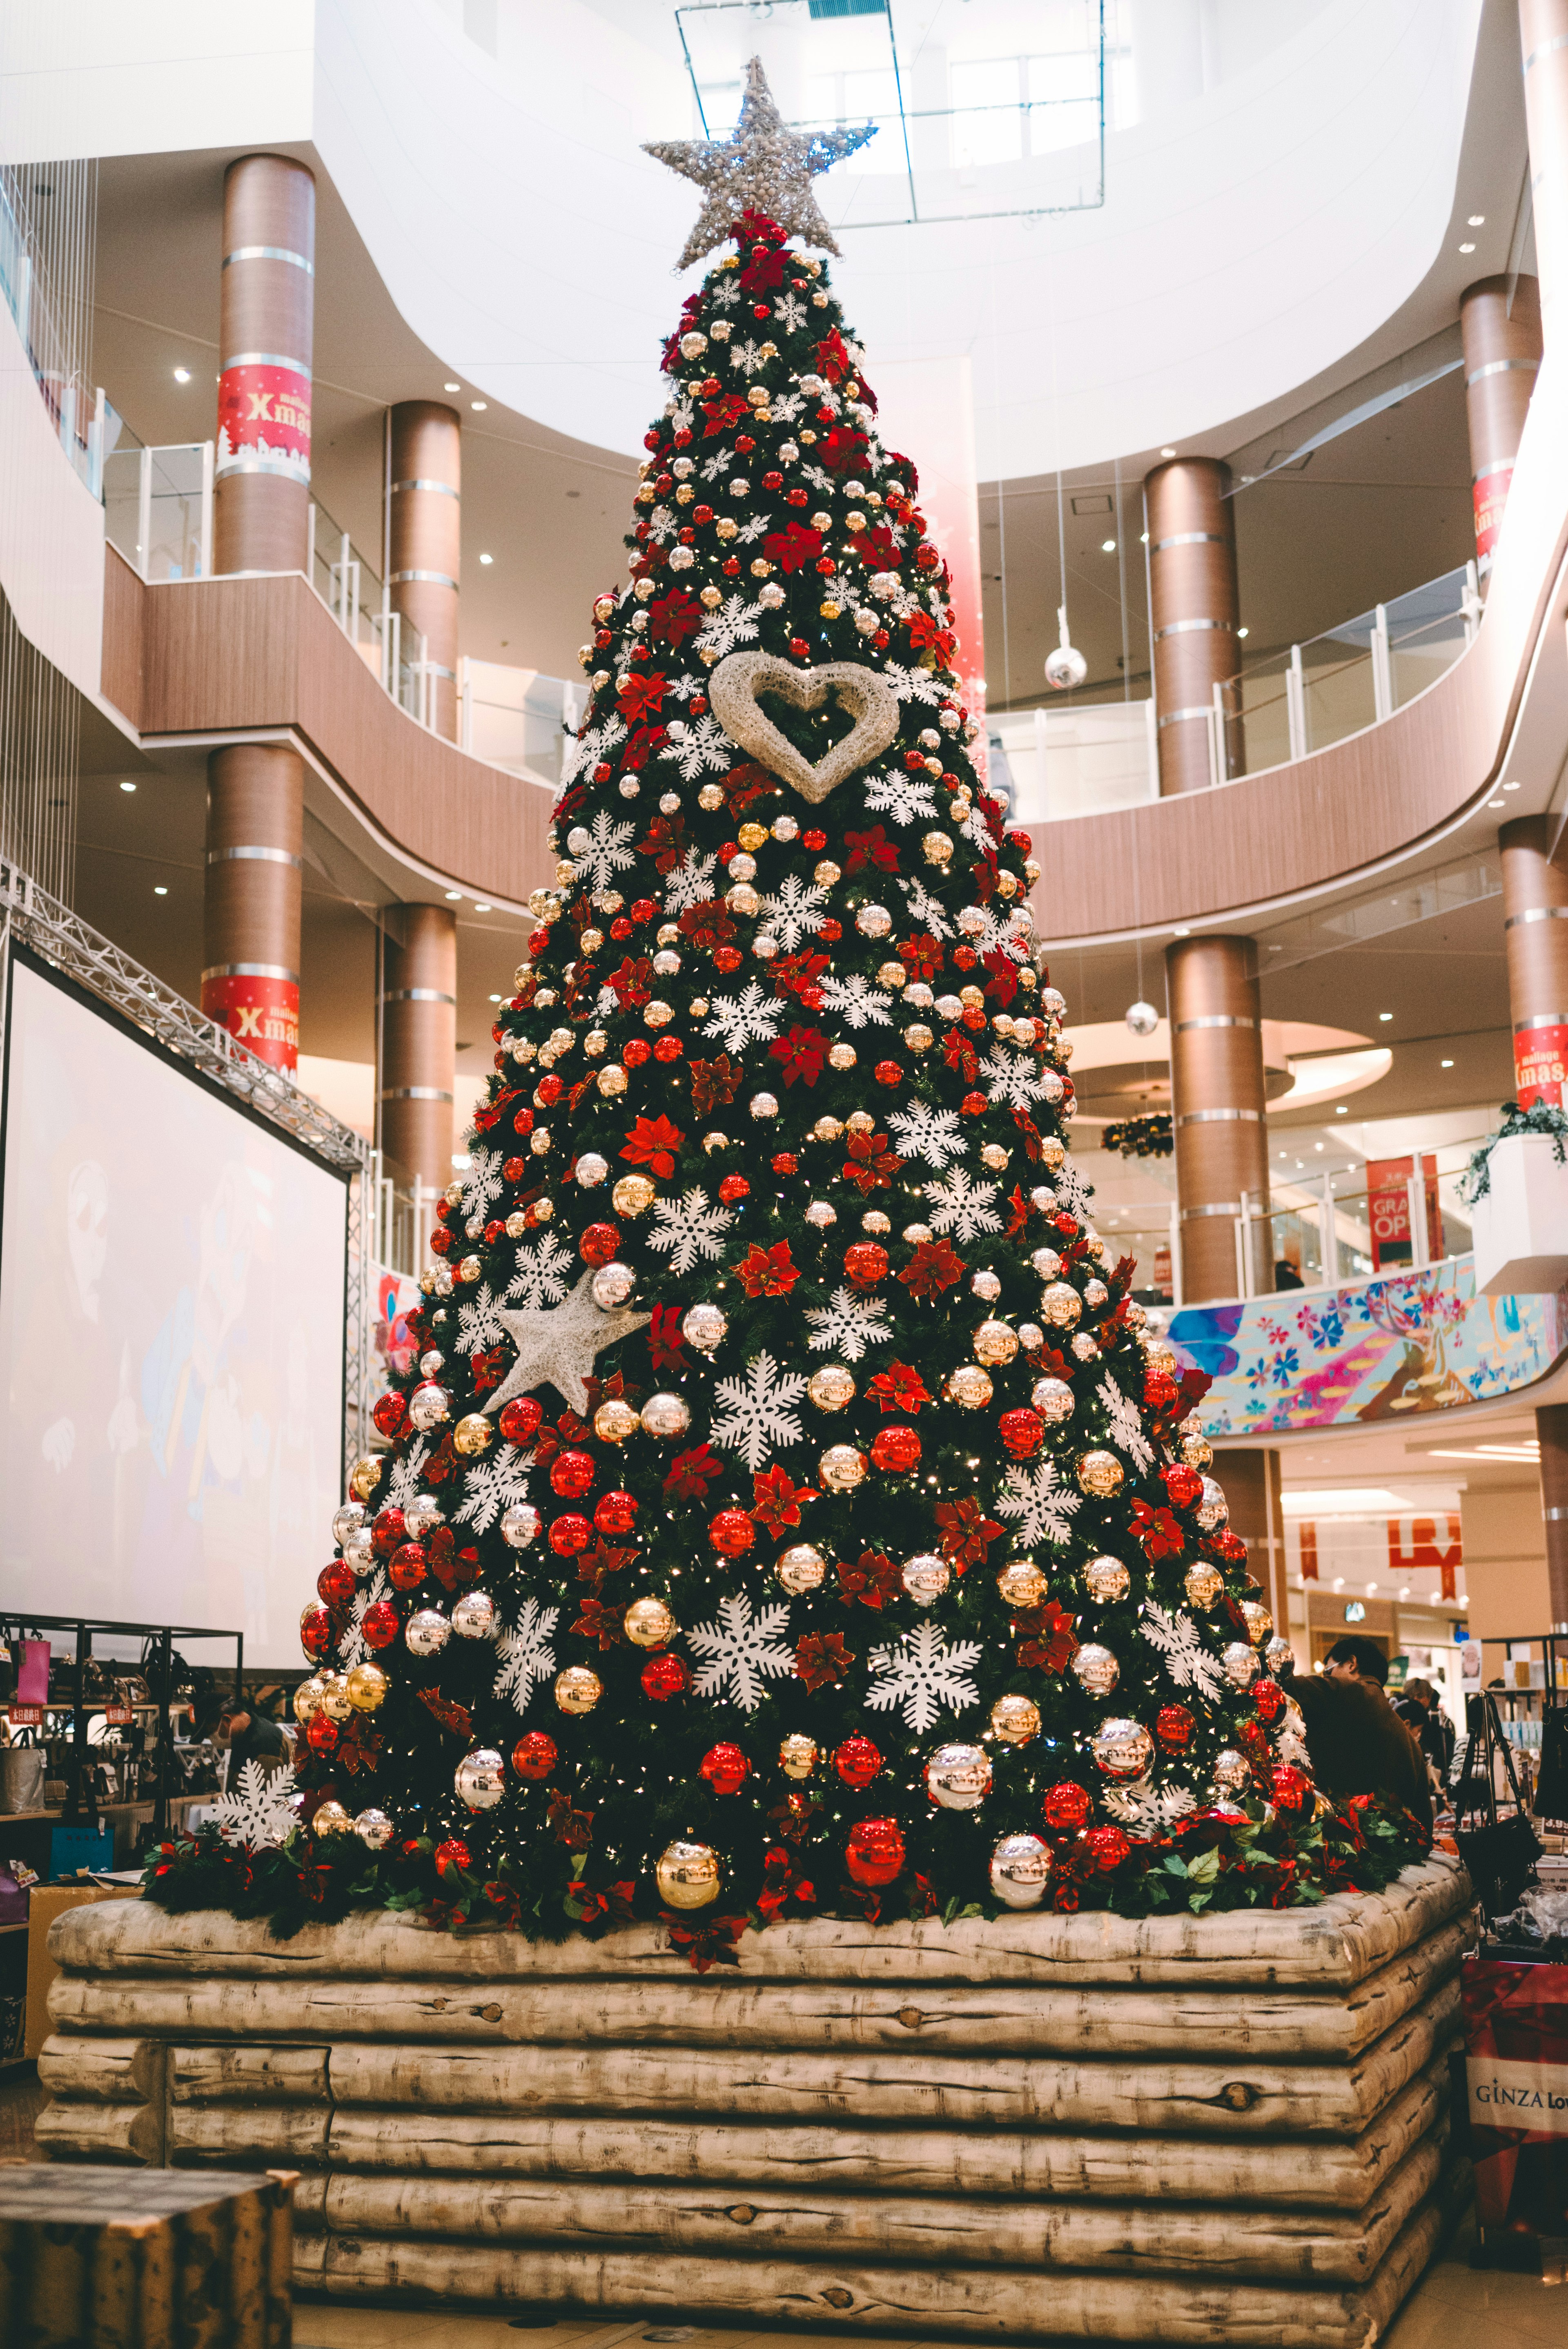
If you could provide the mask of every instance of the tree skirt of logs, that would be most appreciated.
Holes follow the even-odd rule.
[[[297,2168],[295,2285],[339,2298],[429,2299],[878,2333],[1334,2349],[1376,2342],[1429,2259],[1468,2181],[1448,2146],[1449,2058],[1458,2040],[1460,1955],[1475,1939],[1468,1879],[1437,1857],[1377,1896],[1339,1895],[1310,1909],[1132,1920],[1096,1912],[883,1927],[821,1920],[745,1936],[740,1970],[696,1977],[655,1928],[546,1947],[499,1933],[454,1938],[379,1912],[273,1942],[263,1924],[130,1902],[84,1906],[59,1918],[38,2146],[52,2159]]]

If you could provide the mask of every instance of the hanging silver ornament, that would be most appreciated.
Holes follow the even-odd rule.
[[[1130,1575],[1128,1568],[1121,1560],[1103,1554],[1090,1560],[1084,1569],[1084,1579],[1090,1597],[1099,1604],[1114,1604],[1127,1598],[1130,1585]]]
[[[966,1812],[980,1807],[992,1784],[992,1764],[982,1747],[958,1742],[942,1744],[931,1756],[924,1770],[928,1792],[939,1807]]]
[[[1191,1603],[1205,1610],[1212,1607],[1223,1589],[1223,1576],[1212,1563],[1200,1560],[1193,1563],[1187,1570],[1183,1579],[1184,1589]]]
[[[602,1311],[609,1311],[624,1304],[635,1287],[635,1273],[630,1266],[618,1260],[596,1268],[593,1275],[591,1292],[593,1302]]]
[[[1145,1775],[1153,1757],[1154,1743],[1150,1732],[1140,1723],[1129,1719],[1112,1719],[1102,1723],[1093,1735],[1090,1750],[1097,1766],[1104,1775],[1120,1782],[1132,1782]]]
[[[1059,643],[1047,657],[1045,665],[1046,682],[1055,690],[1070,690],[1081,686],[1087,678],[1088,665],[1085,656],[1071,644],[1068,629],[1067,608],[1064,604],[1057,611]]]
[[[720,1308],[709,1301],[702,1301],[690,1308],[683,1319],[682,1330],[686,1340],[704,1354],[711,1354],[722,1341],[727,1330],[727,1319]]]
[[[1229,1508],[1222,1488],[1215,1478],[1205,1475],[1195,1515],[1199,1526],[1206,1532],[1216,1531],[1228,1521]]]
[[[1076,1401],[1071,1387],[1064,1381],[1052,1375],[1037,1380],[1031,1391],[1031,1405],[1049,1425],[1062,1424],[1072,1416]]]
[[[405,1536],[413,1540],[421,1540],[438,1525],[443,1522],[443,1514],[438,1502],[429,1495],[416,1495],[404,1507]]]
[[[459,1763],[454,1774],[455,1791],[466,1806],[474,1811],[489,1810],[500,1802],[505,1792],[505,1766],[501,1754],[493,1749],[479,1748],[472,1751]]]
[[[608,1162],[599,1153],[584,1152],[578,1156],[575,1166],[575,1180],[583,1187],[596,1187],[603,1183],[610,1172]]]
[[[1041,1716],[1038,1706],[1033,1699],[1020,1693],[1006,1693],[995,1700],[990,1713],[991,1733],[1005,1744],[1023,1746],[1040,1733]]]
[[[529,1547],[538,1536],[541,1521],[538,1509],[527,1502],[511,1505],[504,1512],[500,1521],[500,1530],[504,1543],[512,1548],[521,1549]]]
[[[471,1590],[465,1593],[452,1608],[451,1629],[457,1636],[470,1640],[490,1640],[496,1636],[498,1627],[494,1600],[483,1590]]]
[[[410,1616],[405,1628],[405,1640],[409,1651],[417,1657],[425,1658],[439,1652],[447,1644],[451,1630],[449,1619],[437,1609],[420,1609]]]
[[[948,1588],[951,1580],[951,1569],[947,1560],[934,1553],[922,1553],[910,1557],[901,1571],[901,1583],[907,1595],[922,1607],[933,1606]]]
[[[359,1814],[353,1820],[354,1830],[369,1851],[376,1852],[384,1849],[391,1840],[394,1831],[393,1821],[384,1810],[371,1806]]]
[[[1024,1909],[1038,1907],[1046,1896],[1052,1868],[1052,1854],[1044,1841],[1035,1834],[1026,1832],[1004,1837],[995,1846],[989,1864],[989,1881],[994,1896],[1008,1909]]]
[[[450,1401],[445,1391],[436,1383],[426,1383],[416,1390],[409,1404],[409,1420],[415,1430],[426,1433],[450,1416]]]
[[[1217,1790],[1229,1793],[1236,1792],[1246,1785],[1250,1777],[1250,1767],[1244,1755],[1236,1749],[1227,1748],[1221,1751],[1215,1757],[1212,1768],[1212,1782]]]
[[[1099,1698],[1108,1697],[1114,1691],[1119,1677],[1119,1667],[1114,1652],[1097,1641],[1079,1644],[1071,1659],[1071,1669],[1087,1693]]]
[[[1160,1016],[1155,1007],[1141,999],[1133,1003],[1125,1013],[1125,1024],[1131,1033],[1140,1038],[1146,1038],[1153,1034],[1158,1028]]]
[[[344,1504],[335,1513],[332,1522],[332,1534],[334,1541],[340,1547],[345,1547],[355,1533],[365,1525],[366,1517],[365,1504],[356,1501]]]
[[[775,1572],[781,1586],[790,1597],[801,1596],[820,1587],[825,1576],[826,1563],[819,1550],[810,1543],[798,1543],[790,1546],[782,1552],[776,1563]]]
[[[1243,1641],[1233,1641],[1224,1646],[1222,1660],[1227,1676],[1235,1687],[1243,1691],[1250,1686],[1258,1671],[1258,1659],[1250,1644]]]
[[[1274,1619],[1267,1607],[1253,1599],[1244,1599],[1240,1605],[1248,1638],[1255,1649],[1262,1649],[1274,1630]]]
[[[683,1398],[672,1392],[659,1392],[650,1397],[641,1410],[641,1423],[645,1432],[660,1440],[672,1440],[684,1434],[690,1427],[690,1411]]]
[[[1268,1639],[1264,1650],[1264,1659],[1269,1671],[1277,1677],[1293,1661],[1294,1651],[1288,1640],[1276,1633]]]

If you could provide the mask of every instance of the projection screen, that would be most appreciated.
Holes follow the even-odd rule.
[[[341,1490],[347,1218],[346,1181],[20,950],[12,957],[5,1038],[3,1192],[0,1195],[0,1361],[6,1407],[0,1433],[0,1587],[8,1609],[242,1630],[248,1662],[296,1663],[298,1621]]]

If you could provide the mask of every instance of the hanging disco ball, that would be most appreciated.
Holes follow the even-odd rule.
[[[1045,675],[1047,685],[1057,690],[1069,690],[1082,685],[1087,678],[1088,668],[1087,658],[1070,643],[1066,605],[1057,611],[1059,644],[1047,657],[1045,665]]]
[[[1125,1013],[1125,1023],[1130,1031],[1141,1039],[1151,1035],[1157,1029],[1160,1016],[1155,1007],[1143,1000],[1134,1001]]]

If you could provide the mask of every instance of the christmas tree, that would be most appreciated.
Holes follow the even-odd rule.
[[[555,808],[556,877],[506,1006],[465,1178],[445,1194],[417,1323],[418,1366],[375,1408],[388,1451],[359,1461],[302,1635],[320,1670],[300,1690],[304,1793],[279,1857],[315,1900],[384,1899],[554,1933],[663,1911],[700,1964],[774,1916],[1274,1901],[1387,1878],[1417,1847],[1409,1824],[1323,1804],[1310,1784],[1300,1713],[1274,1673],[1285,1651],[1250,1578],[1193,1409],[1206,1382],[1148,1330],[1065,1146],[1073,1104],[1060,997],[1034,964],[1030,837],[1006,830],[984,781],[982,731],[957,695],[944,556],[925,533],[915,463],[880,441],[874,393],[822,264],[789,236],[833,250],[810,183],[840,146],[786,134],[756,71],[736,136],[662,152],[709,191],[687,258],[726,243],[664,349],[670,396],[646,436],[626,585],[594,604],[590,706]],[[194,1900],[233,1856],[210,1837],[197,1858],[164,1857],[161,1897]]]

